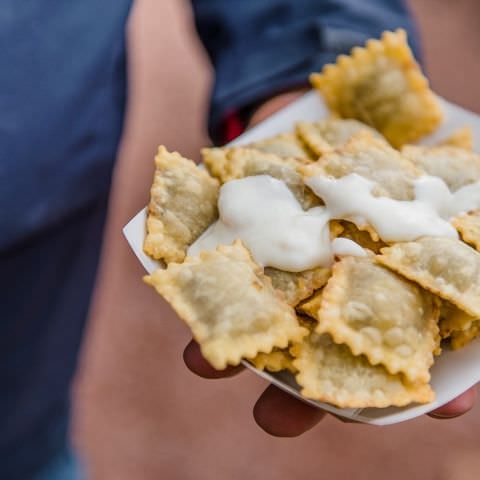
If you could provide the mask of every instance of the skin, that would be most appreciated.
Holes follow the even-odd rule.
[[[277,437],[296,437],[308,431],[320,422],[327,413],[302,402],[270,384],[259,398],[254,406],[253,413],[256,423],[266,432]],[[231,377],[243,371],[243,367],[233,367],[220,371],[214,370],[202,356],[198,344],[192,340],[184,350],[183,358],[188,368],[194,373],[206,379],[214,379]],[[430,417],[438,419],[451,419],[467,413],[474,405],[476,398],[476,387],[473,387],[452,401],[429,414]]]
[[[278,437],[296,437],[306,432],[315,426],[325,417],[326,413],[302,402],[270,384],[258,399],[253,409],[253,414],[257,423],[265,432]],[[185,348],[183,356],[186,366],[194,373],[206,379],[216,379],[230,377],[244,371],[242,366],[228,368],[222,371],[215,370],[202,356],[198,344],[192,340]],[[436,419],[450,419],[463,415],[473,407],[476,399],[476,387],[472,387],[454,400],[430,413],[429,416]],[[277,96],[265,103],[256,111],[251,120],[250,126],[255,125],[296,99],[306,91],[304,89]]]

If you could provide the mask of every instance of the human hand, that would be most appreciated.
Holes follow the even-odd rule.
[[[303,402],[274,386],[270,384],[258,399],[253,409],[253,414],[256,422],[263,430],[272,435],[280,437],[293,437],[301,435],[315,426],[322,420],[326,413],[316,407],[311,406]],[[206,379],[213,379],[226,378],[236,375],[244,370],[244,366],[230,367],[221,371],[216,370],[202,357],[198,343],[192,340],[185,349],[183,357],[188,368],[194,373]],[[455,418],[467,412],[473,407],[476,397],[476,388],[472,387],[457,398],[429,414],[432,418],[443,419]],[[355,423],[344,419],[338,418],[344,422]]]
[[[295,437],[311,429],[323,419],[326,413],[320,409],[307,404],[274,386],[270,384],[258,399],[253,409],[253,414],[257,423],[263,430],[272,435],[282,437]],[[230,377],[243,371],[244,367],[240,366],[228,368],[222,371],[215,370],[202,356],[198,344],[192,340],[185,349],[183,357],[188,368],[194,373],[204,378],[213,379]],[[469,411],[474,406],[477,388],[473,387],[449,403],[428,414],[433,418],[444,419],[457,417]],[[306,90],[298,90],[274,97],[259,108],[251,118],[250,127],[255,125],[304,94]],[[339,418],[342,422],[355,423],[348,420]]]

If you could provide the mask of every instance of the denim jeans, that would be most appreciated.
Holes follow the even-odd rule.
[[[86,480],[86,479],[79,462],[73,451],[66,446],[65,450],[51,460],[51,462],[33,477],[32,480]]]

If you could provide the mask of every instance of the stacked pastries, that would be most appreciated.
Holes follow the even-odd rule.
[[[386,32],[380,40],[370,40],[365,48],[355,48],[350,56],[340,56],[336,65],[326,65],[322,74],[312,74],[312,84],[320,90],[332,112],[332,118],[316,123],[300,122],[293,131],[242,147],[202,149],[206,171],[178,154],[159,147],[151,195],[144,251],[167,265],[145,278],[173,307],[190,328],[206,359],[219,370],[248,358],[256,367],[273,371],[288,370],[294,374],[304,396],[348,408],[403,406],[414,402],[425,403],[434,400],[429,371],[443,339],[456,349],[472,340],[480,330],[480,212],[473,211],[450,220],[464,240],[429,236],[402,243],[386,242],[370,224],[361,227],[343,218],[330,221],[330,236],[351,239],[364,248],[367,255],[338,257],[332,267],[319,267],[299,273],[258,266],[241,240],[189,257],[186,249],[218,218],[217,201],[222,183],[254,175],[269,175],[285,183],[305,211],[323,203],[304,183],[307,178],[318,175],[339,178],[354,172],[374,182],[374,195],[407,202],[414,198],[413,181],[424,174],[440,177],[452,191],[480,180],[480,158],[472,152],[472,134],[464,128],[436,147],[420,147],[408,144],[435,130],[442,120],[441,108],[412,56],[403,31]]]

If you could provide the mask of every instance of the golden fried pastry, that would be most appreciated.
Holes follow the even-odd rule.
[[[349,142],[353,136],[361,132],[368,132],[380,139],[384,139],[379,133],[367,125],[357,120],[351,119],[340,119],[333,118],[317,122],[299,122],[296,126],[296,130],[297,134],[310,149],[313,152],[319,157],[339,147],[343,146]]]
[[[456,147],[450,146],[428,147],[407,145],[402,150],[402,155],[408,159],[418,168],[422,170],[429,175],[441,178],[453,192],[464,186],[475,182],[480,179],[480,156],[466,150]]]
[[[441,237],[425,237],[413,242],[399,243],[382,249],[382,254],[376,258],[379,262],[441,297],[449,301],[465,312],[480,319],[480,253],[459,240]]]
[[[436,97],[429,88],[428,81],[423,75],[408,46],[406,33],[403,29],[395,32],[385,32],[380,40],[369,40],[365,48],[355,47],[350,56],[340,55],[335,65],[326,65],[321,74],[315,73],[311,75],[311,82],[321,93],[332,112],[343,118],[352,118],[362,121],[380,132],[395,148],[416,140],[434,131],[442,121],[443,115]]]
[[[272,281],[273,286],[284,293],[287,303],[292,306],[296,306],[301,301],[308,297],[317,289],[321,288],[326,284],[331,273],[330,269],[322,267],[298,273],[292,272],[288,272],[269,267],[266,267],[264,272]]]
[[[439,146],[450,146],[465,149],[463,150],[473,151],[473,132],[471,126],[465,126],[460,128],[453,131],[451,135],[439,143]]]
[[[283,181],[290,189],[304,209],[307,209],[320,204],[319,199],[305,186],[301,174],[297,171],[303,163],[293,158],[283,158],[271,153],[267,153],[254,149],[237,147],[239,148],[211,148],[202,150],[203,159],[205,164],[211,173],[223,183],[231,180],[238,179],[250,176],[266,174]]]
[[[314,332],[301,343],[292,347],[291,351],[295,359],[292,364],[298,371],[296,378],[297,382],[302,388],[301,392],[305,397],[333,404],[341,408],[358,408],[371,407],[384,408],[390,406],[403,406],[413,402],[422,403],[427,403],[434,400],[435,394],[427,383],[413,385],[405,381],[401,375],[391,375],[382,365],[372,366],[364,356],[354,356],[346,345],[339,345],[333,342],[330,336],[325,334],[321,335]]]
[[[152,275],[145,277],[145,281],[152,286],[170,303],[177,313],[190,326],[194,338],[200,345],[203,356],[217,369],[223,369],[228,365],[238,365],[243,357],[252,358],[259,353],[270,353],[274,347],[285,348],[289,342],[300,341],[309,331],[299,325],[294,311],[284,300],[281,294],[274,289],[269,278],[264,275],[261,268],[252,261],[249,253],[239,241],[232,246],[221,246],[214,252],[203,251],[198,257],[187,257],[183,263],[170,263],[166,270],[158,269]]]
[[[471,245],[478,251],[480,251],[480,210],[476,210],[456,217],[451,220],[452,225],[455,227],[462,237],[463,241]]]
[[[300,168],[301,172],[307,177],[321,175],[339,178],[355,173],[376,183],[376,186],[373,191],[377,196],[384,196],[399,200],[410,200],[414,198],[413,181],[422,173],[412,163],[391,147],[368,133],[361,132],[353,137],[346,145],[332,152],[324,154],[320,161]]]
[[[192,244],[217,217],[217,201],[219,190],[219,183],[206,172],[198,167],[190,160],[186,159],[176,152],[171,153],[161,146],[155,159],[156,168],[152,187],[146,227],[147,232],[144,243],[144,251],[153,258],[163,260],[167,263],[174,261],[183,261],[188,246]]]
[[[266,153],[271,153],[284,158],[296,158],[308,162],[316,158],[315,156],[309,148],[293,133],[284,133],[249,144],[248,147],[259,150]]]
[[[317,333],[329,333],[336,343],[346,343],[354,355],[364,354],[372,365],[383,364],[391,374],[403,373],[410,382],[427,382],[430,378],[429,369],[433,363],[433,353],[439,346],[438,324],[439,306],[431,294],[380,265],[371,257],[346,257],[334,265],[332,275],[322,293],[322,302],[315,318],[319,321],[316,329]]]

